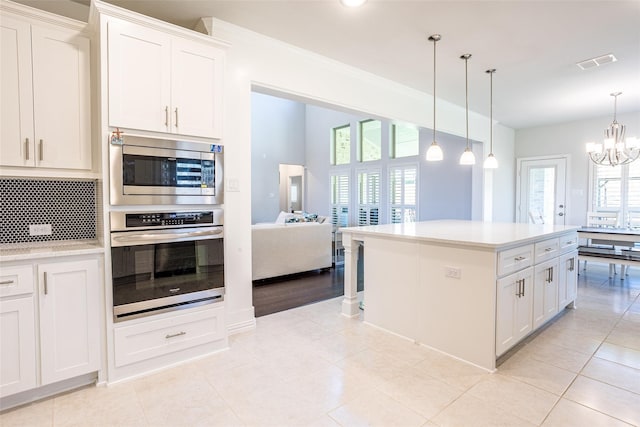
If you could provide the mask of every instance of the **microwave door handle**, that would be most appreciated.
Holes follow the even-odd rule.
[[[223,230],[221,229],[215,229],[217,230],[196,231],[183,233],[159,234],[150,233],[131,235],[127,235],[115,236],[113,239],[120,242],[136,242],[148,240],[148,241],[157,240],[169,240],[183,238],[205,236],[211,235],[212,236],[222,234]]]

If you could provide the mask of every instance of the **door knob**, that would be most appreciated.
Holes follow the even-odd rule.
[[[560,212],[558,215],[562,217],[563,215],[564,217],[564,213]]]

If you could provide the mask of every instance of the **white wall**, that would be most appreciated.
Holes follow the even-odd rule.
[[[515,133],[515,154],[516,158],[565,154],[569,156],[567,191],[567,224],[581,225],[585,223],[588,209],[588,181],[590,161],[585,150],[585,143],[591,141],[602,141],[604,130],[612,121],[612,116],[607,116],[549,126],[518,130]],[[627,136],[633,136],[640,137],[640,112],[635,113],[619,114],[617,118],[618,122],[627,125]]]
[[[298,102],[254,92],[251,99],[252,103],[251,108],[251,176],[252,198],[252,223],[274,222],[280,211],[279,164],[290,164],[305,165],[305,105]]]

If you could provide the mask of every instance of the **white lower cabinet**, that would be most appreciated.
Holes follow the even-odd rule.
[[[36,387],[36,340],[34,318],[34,308],[33,295],[12,299],[0,299],[0,396],[6,396]]]
[[[496,355],[499,356],[532,331],[533,269],[531,266],[526,269],[497,280],[497,302],[496,325]]]
[[[558,258],[538,264],[534,268],[533,324],[534,330],[556,315],[558,311]]]
[[[114,326],[115,366],[120,367],[208,343],[224,339],[226,335],[226,325],[224,317],[224,306],[216,304],[208,307],[204,307],[194,311],[154,320],[147,320],[123,326]]]
[[[100,365],[99,293],[96,284],[99,272],[97,259],[50,263],[37,265],[40,282],[39,297],[41,364],[41,381],[43,385],[98,370]]]
[[[98,256],[84,259],[75,258],[60,262],[31,262],[14,265],[1,265],[0,273],[0,396],[5,397],[13,394],[96,371],[100,369],[100,290],[102,286]]]

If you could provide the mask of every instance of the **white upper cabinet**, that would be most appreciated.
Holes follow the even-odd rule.
[[[108,68],[109,126],[137,129],[159,132],[170,132],[169,118],[170,112],[170,55],[171,49],[169,36],[159,31],[123,21],[113,19],[108,22]]]
[[[0,20],[1,29],[0,38],[1,47],[0,56],[0,164],[8,166],[35,166],[35,161],[33,130],[33,108],[31,48],[31,27],[28,22],[1,15]]]
[[[90,40],[75,29],[46,25],[39,22],[2,13],[1,20],[2,31],[1,70],[1,114],[0,165],[53,168],[58,169],[91,169]]]
[[[221,138],[222,102],[222,83],[224,63],[224,51],[212,45],[171,35],[151,28],[113,18],[107,22],[108,54],[108,96],[109,126],[122,128],[209,138]]]
[[[80,36],[77,32],[63,29],[57,30],[32,26],[34,121],[36,151],[35,156],[37,166],[50,168],[91,169],[91,138],[90,125],[91,117],[90,94],[90,42],[88,38]]]

